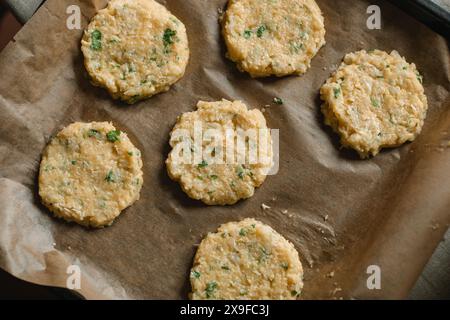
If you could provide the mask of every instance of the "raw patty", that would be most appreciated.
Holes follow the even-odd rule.
[[[85,58],[85,66],[94,84],[106,88],[113,98],[119,98],[128,103],[133,103],[169,89],[169,87],[183,76],[189,59],[189,52],[187,36],[185,26],[163,6],[152,0],[112,0],[105,9],[101,10],[94,16],[84,34],[81,48]]]
[[[250,198],[254,193],[255,187],[259,187],[264,181],[268,172],[272,165],[272,140],[263,115],[258,109],[248,110],[243,102],[222,100],[215,102],[208,102],[200,101],[197,105],[197,111],[185,113],[179,117],[171,133],[170,145],[173,148],[166,161],[168,173],[172,179],[179,182],[183,190],[191,198],[200,200],[209,205],[228,205],[236,203],[240,199]],[[217,157],[227,160],[227,150],[224,142],[222,146],[216,148],[213,142],[203,138],[202,145],[195,146],[194,137],[194,123],[200,123],[204,135],[206,129],[218,129],[224,138],[227,129],[236,134],[241,130],[253,129],[257,131],[261,129],[267,133],[266,140],[258,140],[250,146],[252,140],[248,142],[247,148],[254,148],[264,156],[259,158],[252,162],[247,158],[242,162],[231,163],[227,161],[223,163],[210,163],[201,158],[195,159],[189,163],[176,162],[177,155],[182,154],[178,151],[178,144],[188,145],[193,157],[195,150],[203,151],[207,155],[212,155],[212,148]],[[238,149],[234,147],[234,158],[237,159]],[[265,148],[261,146],[260,141],[266,141]]]
[[[249,72],[252,77],[261,77],[273,75],[280,76],[305,73],[310,66],[311,60],[325,43],[325,35],[324,20],[320,9],[314,0],[230,0],[225,14],[222,21],[222,30],[228,50],[228,57],[235,62],[240,70]]]
[[[413,141],[421,131],[427,111],[427,101],[422,84],[422,77],[417,70],[415,65],[407,63],[395,50],[389,54],[383,51],[376,50],[369,52],[363,51],[347,54],[339,68],[323,86],[320,91],[323,102],[322,111],[325,116],[325,123],[333,128],[340,136],[342,145],[356,150],[362,158],[377,154],[381,148],[398,146],[407,141]]]
[[[40,166],[39,183],[39,193],[43,202],[56,216],[88,226],[99,227],[111,224],[121,211],[138,200],[143,181],[142,172],[142,163],[140,151],[132,144],[124,132],[117,131],[111,123],[105,122],[80,123],[76,122],[61,130],[52,140],[45,149]]]
[[[296,299],[299,295],[303,286],[303,272],[298,253],[291,242],[287,240],[267,225],[253,219],[246,219],[239,222],[232,222],[222,225],[216,233],[209,233],[199,246],[196,254],[190,276],[192,291],[190,299],[228,299],[232,300],[241,299]]]

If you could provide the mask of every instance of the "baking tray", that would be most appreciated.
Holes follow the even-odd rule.
[[[431,28],[436,32],[442,35],[448,39],[450,39],[450,0],[388,0],[392,3],[416,18]]]

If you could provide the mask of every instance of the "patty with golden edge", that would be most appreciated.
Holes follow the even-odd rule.
[[[169,176],[174,180],[179,182],[184,192],[191,198],[200,200],[209,205],[226,205],[235,204],[238,200],[251,197],[254,193],[255,188],[261,186],[273,164],[272,141],[269,128],[263,115],[258,109],[248,110],[246,105],[240,101],[224,101],[208,102],[202,101],[198,102],[196,111],[185,113],[178,117],[177,121],[171,133],[170,142],[172,149],[166,161]],[[181,161],[180,150],[186,151],[188,146],[190,150],[189,161]],[[211,129],[221,134],[218,139],[209,139],[206,133]],[[195,137],[196,130],[201,131],[203,138],[199,142]],[[238,146],[237,136],[245,143],[242,147]],[[213,162],[204,159],[206,155],[212,156]],[[201,158],[195,158],[195,152],[199,152]],[[179,144],[183,144],[184,149],[179,149]],[[221,138],[223,143],[216,143]],[[257,155],[251,159],[250,154]],[[225,141],[233,141],[232,145]]]
[[[285,300],[295,299],[300,295],[303,285],[303,271],[299,256],[293,244],[270,227],[254,219],[246,219],[239,222],[232,222],[224,224],[214,233],[209,233],[198,248],[190,275],[192,291],[190,298],[195,300],[202,299],[258,300],[262,299]]]
[[[413,63],[409,63],[394,50],[389,54],[383,51],[377,50],[367,52],[363,50],[347,54],[340,66],[326,82],[322,87],[320,91],[321,98],[324,102],[322,106],[322,111],[325,117],[325,123],[330,126],[339,134],[341,143],[345,147],[352,148],[357,151],[361,158],[377,155],[382,148],[399,146],[407,141],[413,141],[421,131],[427,111],[427,100],[422,83],[422,77]]]
[[[227,57],[235,62],[240,70],[248,72],[252,77],[263,77],[272,75],[281,76],[292,74],[300,75],[306,72],[310,65],[311,60],[325,43],[325,35],[324,20],[320,9],[314,0],[230,0],[222,21],[222,31],[228,51]]]
[[[168,11],[165,7],[153,0],[111,0],[106,8],[99,11],[92,19],[84,33],[81,43],[81,49],[84,55],[84,63],[94,85],[106,88],[113,98],[117,98],[131,104],[167,90],[184,75],[189,57],[188,41],[185,27],[182,22]]]
[[[39,194],[43,202],[55,215],[68,221],[72,221],[86,226],[99,227],[110,225],[123,209],[131,205],[138,200],[143,181],[141,153],[131,142],[125,133],[118,130],[109,122],[96,122],[86,123],[76,122],[66,127],[57,134],[46,147],[41,160],[39,176]]]

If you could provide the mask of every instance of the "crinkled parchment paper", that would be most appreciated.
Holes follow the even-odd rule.
[[[325,17],[327,43],[316,56],[308,73],[300,77],[252,79],[246,74],[238,72],[234,64],[227,60],[218,22],[219,10],[225,8],[226,0],[168,0],[162,2],[186,24],[192,55],[185,76],[169,91],[132,106],[113,101],[104,90],[91,85],[84,70],[80,48],[81,30],[67,30],[66,23],[68,5],[77,4],[82,10],[82,29],[106,1],[48,0],[0,55],[0,267],[20,278],[36,283],[64,287],[67,279],[66,268],[73,263],[79,265],[82,273],[80,293],[88,298],[186,298],[189,290],[189,271],[196,248],[202,237],[223,223],[248,217],[254,217],[270,225],[295,244],[305,268],[304,298],[402,298],[406,296],[448,226],[450,219],[450,147],[449,48],[445,40],[386,1],[375,1],[382,9],[382,30],[366,29],[366,8],[374,1],[318,0]],[[166,173],[164,161],[169,151],[169,133],[179,114],[193,110],[198,100],[217,100],[222,98],[239,99],[256,108],[272,105],[264,111],[270,127],[280,129],[280,169],[278,175],[270,176],[252,198],[227,207],[210,207],[188,198]],[[354,152],[339,149],[338,137],[323,125],[318,90],[346,53],[363,48],[396,49],[411,62],[415,62],[424,77],[424,85],[429,101],[429,113],[422,133],[415,142],[384,152],[369,160],[360,160]],[[111,227],[93,231],[55,218],[40,204],[37,189],[37,177],[41,153],[52,135],[73,121],[111,121],[119,128],[126,131],[143,155],[144,184],[140,200],[121,215]],[[368,290],[366,285],[368,265],[380,265],[382,275],[381,290]],[[270,104],[274,97],[282,97],[284,105]],[[263,211],[262,202],[271,208]]]

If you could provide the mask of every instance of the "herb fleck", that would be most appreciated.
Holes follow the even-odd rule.
[[[98,130],[94,129],[89,129],[88,132],[88,137],[94,137],[99,138],[100,136],[100,132]]]
[[[335,100],[336,99],[340,96],[341,92],[341,88],[339,86],[338,88],[334,88],[333,91]]]
[[[423,78],[418,71],[417,73],[416,71],[416,77],[418,81],[422,84],[423,82]]]
[[[273,100],[274,103],[280,105],[284,104],[283,103],[283,100],[282,99],[278,97],[274,97]]]
[[[259,27],[258,28],[256,32],[258,38],[261,38],[263,34],[267,29],[268,28],[264,25],[262,25]]]
[[[225,270],[229,270],[231,269],[227,266],[225,265],[221,267],[221,269]]]
[[[292,296],[297,296],[298,294],[299,293],[295,290],[292,290],[291,293]]]
[[[371,102],[372,106],[378,108],[380,107],[380,103],[377,99],[373,98],[371,98]]]
[[[210,175],[210,179],[213,180],[215,180],[219,177],[216,175]]]
[[[191,275],[193,277],[197,279],[199,279],[201,274],[199,274],[201,273],[195,270],[192,270]]]
[[[168,46],[174,43],[173,37],[176,35],[176,31],[169,28],[166,28],[163,35],[163,41],[165,49],[164,48],[164,53],[168,53],[169,51]]]
[[[197,165],[199,169],[200,168],[204,168],[209,165],[208,164],[205,160],[201,160],[203,161],[201,163]]]
[[[92,50],[96,50],[97,51],[102,49],[102,44],[101,42],[102,38],[102,34],[99,30],[95,29],[91,34],[91,46],[90,46]]]
[[[205,293],[206,291],[206,297],[209,298],[213,297],[214,293],[214,290],[216,290],[218,286],[216,282],[212,281],[213,282],[208,282],[206,286]]]
[[[119,141],[120,140],[119,137],[121,133],[119,130],[112,130],[107,133],[107,137],[108,141],[113,142]]]
[[[288,270],[289,267],[288,263],[284,262],[282,264],[281,262],[281,266],[284,270]]]
[[[116,182],[116,178],[112,170],[110,170],[107,174],[105,178],[106,181],[109,182]]]
[[[293,53],[298,53],[300,49],[301,50],[303,49],[303,45],[302,43],[292,42],[290,44],[290,52]]]
[[[244,176],[244,168],[243,170],[242,166],[238,166],[237,169],[236,173],[241,180],[243,180]]]
[[[261,248],[260,246],[260,250],[261,252],[259,257],[258,260],[259,263],[266,261],[266,260],[271,254],[272,253],[268,252],[266,248],[262,246]]]
[[[247,230],[243,228],[241,228],[239,232],[239,235],[242,236],[246,236],[247,234]]]
[[[250,30],[245,30],[243,34],[243,35],[245,39],[249,39],[251,37],[252,31]]]

